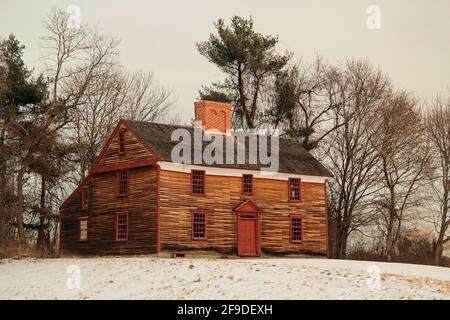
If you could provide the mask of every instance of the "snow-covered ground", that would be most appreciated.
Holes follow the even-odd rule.
[[[112,258],[0,260],[0,299],[450,299],[450,268],[405,264],[317,259],[166,259],[149,257],[131,258],[116,258]],[[377,277],[378,270],[382,274]]]

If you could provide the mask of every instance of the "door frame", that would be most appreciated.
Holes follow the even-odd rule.
[[[246,257],[261,256],[261,225],[260,212],[252,211],[237,211],[236,214],[236,224],[237,244],[236,242],[237,248],[237,255],[239,256]],[[239,224],[243,215],[246,216],[252,216],[254,217],[255,225],[255,253],[257,254],[243,254],[239,252]]]

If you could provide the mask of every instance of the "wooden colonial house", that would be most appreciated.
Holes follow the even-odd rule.
[[[61,206],[60,241],[60,252],[64,255],[96,255],[141,254],[168,252],[183,254],[189,250],[214,251],[224,254],[236,254],[240,256],[259,256],[263,254],[289,254],[302,253],[327,255],[327,237],[326,179],[332,175],[297,142],[287,139],[279,139],[279,171],[271,176],[262,175],[258,165],[213,165],[176,163],[171,160],[171,151],[178,142],[171,139],[172,132],[178,128],[194,131],[192,127],[122,120],[117,126],[90,170],[89,174]],[[205,130],[215,128],[224,133],[231,127],[231,105],[217,102],[200,101],[195,103],[196,120],[201,121]]]

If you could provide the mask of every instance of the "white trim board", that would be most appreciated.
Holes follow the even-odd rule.
[[[286,181],[290,178],[300,178],[302,182],[319,183],[323,184],[328,177],[320,176],[292,174],[276,172],[272,172],[257,170],[249,170],[228,168],[214,167],[198,165],[185,164],[163,161],[159,161],[158,163],[161,169],[161,170],[165,170],[178,172],[189,173],[193,170],[204,170],[207,175],[229,176],[232,177],[242,177],[243,174],[252,174],[254,178],[260,178],[278,180],[282,180]]]

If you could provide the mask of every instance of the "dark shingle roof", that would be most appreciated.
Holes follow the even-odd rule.
[[[291,139],[279,138],[279,172],[323,176],[332,176],[332,174],[317,160],[296,141]],[[190,132],[192,138],[194,128],[190,126],[173,125],[148,122],[133,121],[129,120],[124,120],[130,129],[136,134],[158,155],[161,160],[167,161],[171,161],[171,154],[173,147],[180,143],[177,141],[171,141],[172,132],[176,129],[183,128]],[[258,170],[268,165],[254,164],[227,164],[213,164],[210,166],[215,166],[240,169]],[[209,144],[209,141],[203,142],[203,147]],[[245,150],[248,158],[248,146]],[[191,148],[193,154],[195,148]]]

